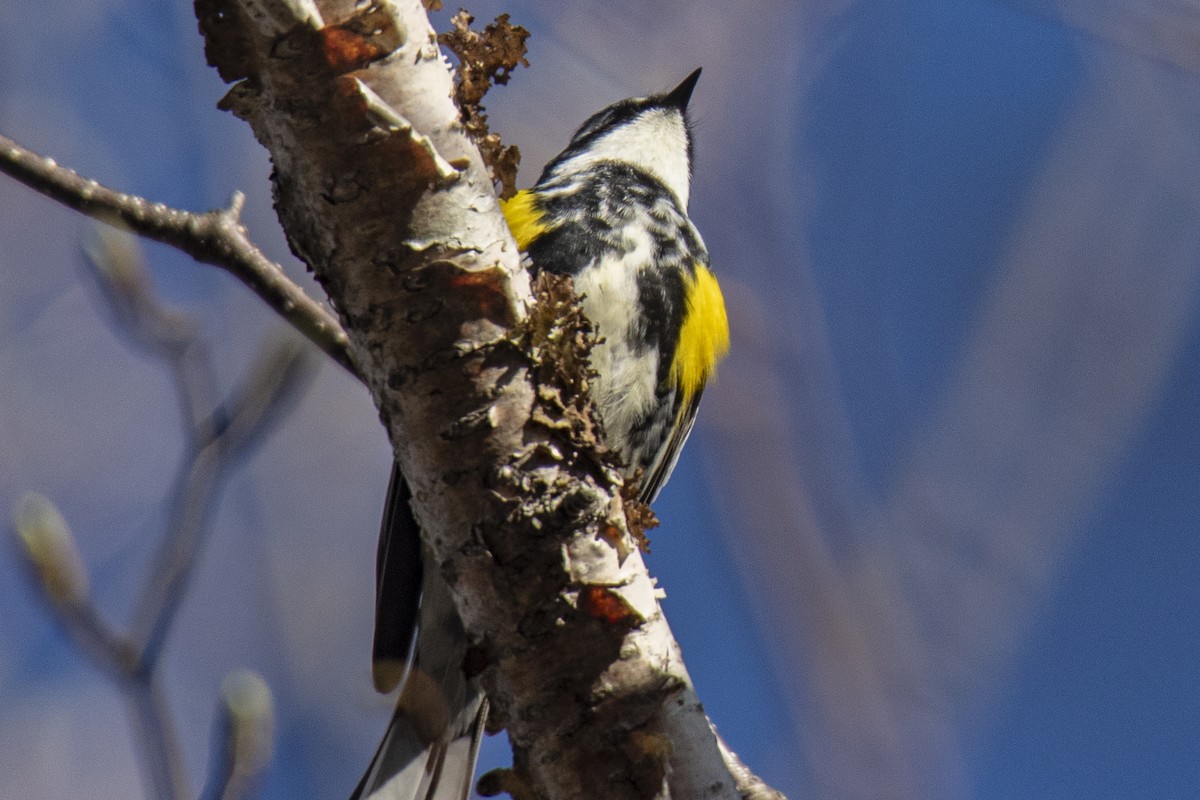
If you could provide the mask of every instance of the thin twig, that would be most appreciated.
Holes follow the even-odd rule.
[[[212,509],[211,499],[228,469],[262,434],[282,399],[290,395],[310,372],[311,364],[299,348],[284,342],[261,360],[252,371],[254,378],[236,397],[214,410],[212,423],[200,428],[207,431],[208,437],[192,443],[177,485],[169,529],[173,532],[164,542],[152,569],[150,579],[137,602],[132,636],[141,662],[150,668],[155,664],[194,567]]]
[[[107,223],[122,226],[138,234],[175,247],[199,261],[222,268],[248,286],[276,312],[356,377],[358,372],[350,356],[348,336],[335,317],[288,278],[282,269],[251,242],[239,219],[245,196],[235,191],[228,207],[199,213],[180,210],[110,189],[27,149],[0,134],[0,171],[41,193],[73,209]]]
[[[139,751],[143,756],[141,760],[147,785],[154,788],[151,797],[181,800],[192,797],[187,781],[178,735],[156,675],[146,673],[127,676],[124,682],[129,710]]]
[[[194,440],[210,435],[199,430],[200,425],[211,418],[212,411],[220,402],[215,366],[198,336],[198,323],[187,315],[163,306],[158,299],[136,239],[123,230],[97,225],[95,239],[85,243],[84,254],[90,276],[94,279],[113,318],[115,330],[133,346],[163,363],[171,371],[181,412],[188,432]]]
[[[250,377],[236,393],[222,401],[215,387],[216,368],[193,320],[159,302],[132,237],[119,234],[101,237],[100,246],[89,248],[88,255],[118,331],[136,346],[158,359],[172,374],[187,430],[188,445],[176,484],[164,538],[136,607],[130,633],[117,630],[105,621],[90,597],[86,570],[66,522],[49,501],[32,495],[22,500],[16,524],[38,586],[75,643],[97,666],[120,684],[126,696],[150,796],[172,800],[187,800],[191,797],[178,738],[158,677],[159,657],[201,549],[220,485],[235,464],[256,444],[315,367],[309,350],[293,339],[276,344],[250,368]],[[243,677],[240,691],[227,691],[221,735],[237,739],[216,743],[229,762],[225,779],[214,784],[220,798],[247,797],[269,754],[270,700],[265,685],[250,692]],[[250,710],[233,708],[238,701]]]
[[[56,606],[60,620],[75,644],[97,667],[117,680],[125,680],[134,670],[137,658],[136,649],[127,635],[112,628],[100,615],[96,607],[89,602],[77,602],[69,604],[60,604]]]

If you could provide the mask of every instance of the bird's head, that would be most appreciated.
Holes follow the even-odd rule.
[[[647,97],[625,99],[609,106],[590,117],[573,136],[566,149],[547,166],[543,177],[561,177],[584,171],[601,162],[614,161],[632,165],[652,175],[673,191],[683,206],[687,205],[690,188],[692,152],[692,136],[687,106],[701,72],[698,68],[671,91]]]

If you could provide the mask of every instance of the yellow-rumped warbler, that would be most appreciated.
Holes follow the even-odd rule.
[[[596,375],[590,387],[611,448],[624,463],[628,479],[641,473],[640,498],[651,503],[669,477],[690,430],[705,383],[728,347],[728,329],[722,293],[708,265],[707,251],[686,213],[691,178],[692,138],[686,107],[700,73],[699,68],[667,94],[622,100],[593,115],[574,135],[566,149],[547,165],[536,185],[502,204],[503,212],[531,270],[571,275],[584,312],[596,326],[599,342],[590,354]],[[380,691],[389,691],[405,678],[395,715],[368,771],[352,797],[379,800],[461,800],[469,795],[487,705],[478,684],[462,672],[468,642],[443,581],[434,570],[423,569],[418,532],[403,479],[394,469],[377,555],[375,682]],[[418,641],[409,653],[415,627]]]

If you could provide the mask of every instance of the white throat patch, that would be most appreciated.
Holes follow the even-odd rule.
[[[687,131],[681,114],[673,109],[657,108],[641,114],[633,120],[609,132],[591,144],[587,151],[579,154],[560,165],[554,172],[562,174],[585,170],[597,163],[607,161],[624,162],[640,168],[657,178],[676,195],[682,208],[686,209],[690,191],[690,172]]]

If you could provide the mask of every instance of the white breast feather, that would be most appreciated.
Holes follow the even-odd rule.
[[[576,277],[575,290],[584,298],[582,303],[585,314],[596,326],[601,341],[592,352],[592,365],[602,378],[596,381],[595,398],[608,431],[627,434],[637,420],[656,404],[655,394],[658,359],[654,350],[637,354],[628,346],[634,335],[628,326],[635,317],[630,311],[638,306],[637,272],[627,265],[649,263],[652,243],[646,230],[636,230],[633,250],[623,257],[614,255],[603,257]]]

